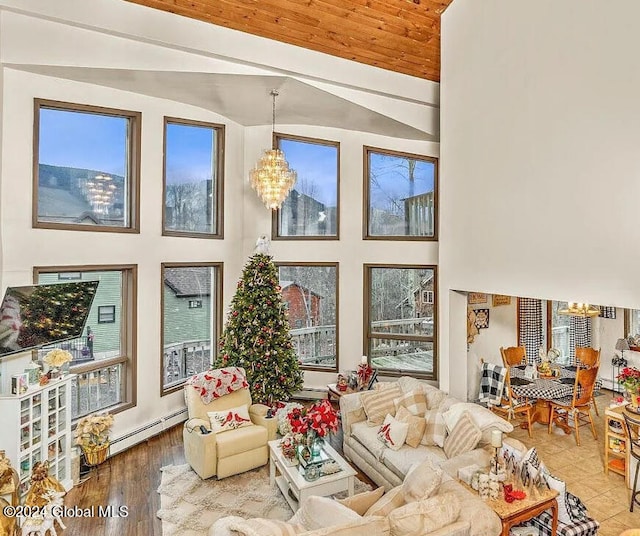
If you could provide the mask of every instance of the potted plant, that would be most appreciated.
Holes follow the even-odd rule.
[[[338,414],[327,399],[322,401],[315,403],[309,408],[294,408],[287,416],[292,433],[306,435],[307,445],[311,451],[312,455],[315,456],[319,454],[321,440],[329,434],[337,431],[339,426]]]
[[[113,415],[108,412],[103,414],[92,414],[84,417],[79,420],[74,431],[75,444],[81,447],[88,465],[98,465],[106,460],[109,446],[109,434],[114,421]]]
[[[629,395],[633,409],[637,411],[640,401],[640,370],[634,367],[625,367],[616,379],[622,385]]]
[[[43,361],[50,369],[50,378],[53,379],[59,377],[60,374],[59,369],[64,365],[72,360],[72,355],[68,351],[57,348],[50,351],[44,356]]]

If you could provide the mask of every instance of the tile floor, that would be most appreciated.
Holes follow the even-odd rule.
[[[567,482],[567,489],[582,499],[588,508],[589,514],[600,522],[599,536],[617,536],[628,528],[640,528],[640,506],[636,506],[633,513],[629,512],[630,492],[627,488],[623,476],[612,472],[604,474],[604,410],[610,403],[612,396],[608,390],[595,399],[600,411],[600,416],[594,416],[598,438],[594,439],[588,426],[581,426],[580,431],[581,446],[577,446],[574,435],[565,435],[563,431],[556,428],[549,436],[545,425],[535,423],[532,438],[528,437],[527,431],[517,427],[510,435],[520,440],[527,446],[536,446],[540,457],[553,473]]]

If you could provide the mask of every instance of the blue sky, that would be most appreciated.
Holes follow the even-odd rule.
[[[370,199],[372,206],[380,208],[387,208],[390,199],[400,200],[411,196],[433,191],[435,165],[429,161],[417,160],[414,172],[414,182],[413,193],[410,189],[410,182],[408,178],[408,172],[407,159],[374,152],[370,152],[370,169],[371,173],[370,190]]]
[[[167,160],[166,165],[167,183],[195,182],[211,179],[213,166],[212,161],[214,137],[215,132],[212,128],[170,123],[167,128],[166,149]]]

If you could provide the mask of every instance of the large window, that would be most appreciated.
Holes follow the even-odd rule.
[[[278,263],[279,277],[283,300],[287,309],[293,345],[304,369],[338,371],[338,330],[338,263]]]
[[[547,301],[547,311],[548,319],[547,323],[548,329],[546,340],[551,342],[546,346],[557,349],[561,352],[560,363],[569,363],[571,356],[571,343],[572,339],[571,334],[572,330],[570,316],[559,314],[559,310],[567,308],[568,302],[555,301]]]
[[[34,271],[35,283],[56,283],[62,273],[80,273],[83,281],[99,281],[98,288],[82,336],[76,339],[59,343],[54,346],[70,351],[73,357],[70,368],[76,375],[72,382],[72,417],[76,419],[84,415],[101,410],[119,411],[134,406],[136,402],[136,322],[137,294],[136,287],[137,267],[133,265],[106,266],[36,267]],[[39,350],[39,358],[43,357],[52,347],[46,347]],[[111,314],[105,323],[105,311]]]
[[[437,159],[428,157],[365,147],[364,224],[364,239],[375,239],[432,240],[437,240]]]
[[[640,337],[640,310],[636,309],[625,309],[625,337],[631,336],[635,338]]]
[[[437,287],[435,266],[384,265],[364,265],[365,293],[365,307],[364,311],[365,331],[364,349],[372,366],[394,374],[408,373],[423,376],[429,379],[437,379],[437,348],[436,344],[437,324]],[[422,299],[425,294],[424,290],[430,292],[431,302]]]
[[[222,208],[223,176],[224,126],[213,124],[165,117],[163,235],[186,236],[209,238],[223,238],[223,217]]]
[[[33,227],[100,231],[139,232],[139,162],[141,113],[35,99],[33,211]]]
[[[329,141],[298,137],[275,135],[275,142],[278,148],[282,150],[291,168],[297,172],[297,181],[292,190],[280,209],[273,213],[273,238],[337,239],[339,235],[339,166],[340,152],[338,143]]]
[[[215,358],[218,339],[221,332],[221,299],[222,263],[163,263],[162,269],[162,337],[161,394],[166,394],[181,388],[187,378],[208,369]]]

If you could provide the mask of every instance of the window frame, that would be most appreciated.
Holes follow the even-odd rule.
[[[367,356],[369,364],[370,362],[371,339],[382,339],[413,340],[432,343],[434,357],[433,362],[433,373],[413,370],[378,368],[379,372],[384,376],[397,377],[409,375],[420,379],[438,381],[439,373],[438,332],[439,327],[438,320],[438,266],[434,264],[402,264],[364,263],[363,268],[363,354]],[[371,271],[378,268],[429,270],[433,270],[433,336],[428,336],[404,334],[378,333],[370,330],[371,290]]]
[[[32,188],[32,228],[98,232],[131,233],[140,234],[140,183],[142,114],[140,112],[90,105],[51,100],[34,98],[33,157]],[[127,187],[126,196],[128,200],[126,211],[129,226],[88,225],[69,223],[47,222],[40,222],[38,212],[39,190],[39,152],[40,130],[40,112],[42,108],[71,112],[77,112],[126,118],[129,122],[127,145]]]
[[[362,240],[410,241],[438,242],[439,220],[439,158],[435,157],[363,145],[363,201]],[[430,162],[434,165],[434,186],[433,190],[434,202],[434,229],[433,236],[391,235],[371,235],[369,229],[370,201],[371,201],[370,190],[370,153],[376,153],[384,155]]]
[[[98,324],[115,323],[116,309],[116,305],[103,305],[98,307]],[[102,309],[108,309],[112,312],[109,315],[110,320],[101,320]]]
[[[272,136],[272,148],[276,149],[280,148],[280,140],[287,140],[319,145],[323,145],[336,148],[337,165],[336,170],[336,235],[305,235],[285,236],[279,234],[280,218],[281,209],[272,210],[271,221],[271,240],[281,240],[285,241],[294,240],[298,241],[303,240],[340,240],[340,188],[341,166],[341,159],[340,142],[318,138],[301,136],[274,132]]]
[[[218,344],[221,339],[223,327],[223,272],[224,262],[165,262],[161,263],[160,272],[160,332],[159,336],[160,356],[160,369],[159,373],[160,383],[160,398],[183,389],[187,378],[166,388],[164,386],[164,313],[165,301],[164,297],[165,273],[165,268],[181,268],[204,267],[215,268],[215,276],[212,285],[212,291],[215,291],[215,303],[212,303],[212,309],[216,317],[215,321],[212,326],[211,354],[209,358],[210,366],[217,358]]]
[[[120,346],[121,350],[120,356],[99,360],[70,367],[70,373],[78,375],[103,369],[120,364],[123,368],[121,391],[122,403],[103,409],[113,414],[119,413],[137,406],[137,309],[138,295],[137,291],[138,271],[138,264],[120,264],[116,265],[84,265],[62,266],[33,266],[33,282],[37,285],[40,274],[66,272],[94,272],[117,271],[122,272],[121,319]]]
[[[225,158],[225,133],[226,126],[222,124],[181,118],[169,116],[164,116],[163,125],[162,195],[162,236],[187,237],[205,239],[224,239],[224,180]],[[216,197],[215,209],[216,215],[212,221],[215,225],[215,233],[200,233],[188,231],[170,230],[166,228],[166,204],[167,184],[166,167],[167,145],[167,128],[169,123],[186,126],[209,128],[215,131],[215,164],[216,182],[213,191]]]
[[[339,333],[340,329],[339,316],[340,305],[339,290],[339,262],[329,261],[325,262],[317,261],[310,262],[298,261],[283,261],[274,263],[278,271],[278,278],[280,266],[303,267],[331,267],[335,268],[336,279],[335,280],[335,333],[335,365],[330,367],[315,365],[306,365],[300,364],[300,369],[306,371],[335,373],[339,371],[339,366],[340,362],[339,355]],[[290,312],[289,303],[282,299],[288,314]]]

